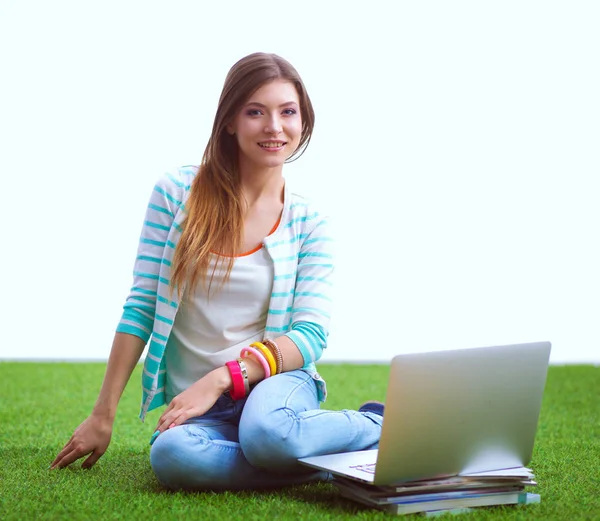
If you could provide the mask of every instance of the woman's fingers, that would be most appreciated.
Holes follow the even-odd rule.
[[[82,447],[71,444],[70,450],[63,450],[59,455],[55,461],[51,466],[50,469],[58,468],[62,468],[67,466],[88,453],[90,451],[85,451]]]
[[[73,435],[56,457],[54,461],[51,463],[50,468],[54,468],[59,461],[63,458],[65,454],[69,453],[71,450],[72,445],[74,437]]]
[[[161,433],[170,428],[183,424],[187,420],[192,417],[198,415],[194,407],[189,409],[174,409],[167,414],[163,414],[159,420],[156,430],[160,431]]]
[[[173,419],[171,423],[169,424],[168,428],[171,428],[182,424],[188,419],[194,415],[189,411],[182,411],[177,417]]]
[[[54,461],[51,463],[50,468],[52,469],[58,466],[58,465],[63,459],[63,458],[73,450],[72,446],[73,444],[73,439],[72,437],[69,441],[63,448],[56,457]]]
[[[173,411],[173,412],[161,418],[158,425],[156,430],[163,432],[172,426],[175,422],[180,416],[181,412],[179,411]]]
[[[169,428],[173,426],[179,425],[193,415],[189,414],[186,414],[186,410],[183,406],[174,404],[174,399],[165,412],[161,416],[158,421],[157,425],[156,430],[163,432]]]
[[[167,414],[165,412],[159,419],[155,430],[157,431],[164,432],[164,431],[168,426],[170,424],[166,422],[168,422],[171,415],[171,413]]]
[[[165,419],[169,417],[174,409],[174,404],[172,400],[171,402],[160,417],[157,423],[156,429],[154,430],[160,430],[161,425],[165,423]]]
[[[88,469],[92,467],[104,453],[104,451],[96,450],[97,451],[93,451],[91,455],[83,462],[82,467]]]
[[[58,454],[50,466],[51,469],[66,467],[75,461],[87,455],[91,455],[83,464],[84,468],[89,468],[105,453],[109,445],[112,431],[112,422],[106,419],[90,416],[75,430],[69,441]]]

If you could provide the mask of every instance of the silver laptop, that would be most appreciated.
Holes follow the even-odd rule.
[[[384,417],[379,449],[302,458],[301,463],[345,477],[378,485],[392,485],[405,481],[526,466],[531,459],[546,378],[551,346],[548,341],[522,344],[397,355],[391,362]]]

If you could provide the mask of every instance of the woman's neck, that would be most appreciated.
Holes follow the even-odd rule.
[[[275,168],[263,169],[255,169],[243,168],[240,164],[240,173],[241,189],[248,206],[255,204],[260,201],[269,200],[275,200],[283,202],[283,197],[284,179],[282,173],[282,165]]]

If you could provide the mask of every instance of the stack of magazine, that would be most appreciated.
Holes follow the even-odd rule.
[[[464,474],[450,477],[404,482],[396,486],[380,486],[364,483],[341,477],[336,477],[333,482],[344,497],[395,514],[405,514],[424,513],[428,515],[437,515],[451,511],[455,513],[466,511],[476,507],[501,505],[527,504],[540,502],[540,495],[525,491],[525,487],[532,487],[536,485],[532,471],[524,467],[485,472]]]

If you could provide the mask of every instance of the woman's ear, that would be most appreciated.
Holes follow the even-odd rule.
[[[232,123],[231,123],[227,125],[226,128],[227,133],[232,136],[235,135],[235,131],[234,127]]]

